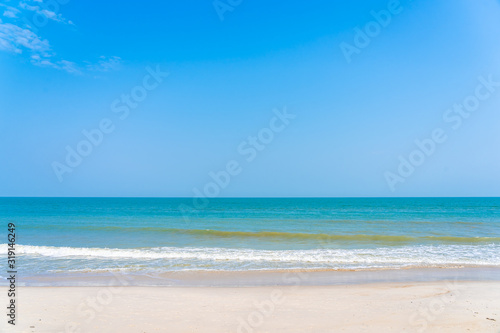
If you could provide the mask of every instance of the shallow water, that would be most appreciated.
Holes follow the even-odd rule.
[[[356,269],[426,267],[500,266],[500,198],[257,198],[224,198],[210,199],[204,207],[195,208],[191,198],[0,198],[0,217],[6,233],[8,222],[16,223],[17,239],[18,269],[24,276],[68,272],[100,272],[114,270],[139,273],[193,270],[223,270],[228,271],[294,269]],[[6,242],[0,246],[5,254]]]

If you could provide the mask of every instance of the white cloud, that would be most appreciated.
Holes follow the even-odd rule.
[[[69,73],[74,74],[82,74],[82,73],[79,67],[76,63],[64,60],[60,60],[62,61],[59,61],[60,69],[64,70]]]
[[[92,71],[108,72],[109,71],[116,70],[120,69],[122,63],[122,59],[120,57],[114,56],[100,56],[98,62],[94,64],[87,62],[87,68]]]
[[[47,19],[62,23],[73,25],[74,25],[72,21],[68,20],[62,16],[62,14],[54,12],[36,5],[34,6],[31,5],[25,2],[20,2],[19,4],[20,8],[30,11],[33,11],[38,14],[46,17]]]
[[[5,12],[4,10],[3,16],[11,18],[17,18],[17,14],[14,11],[10,10],[6,10]]]
[[[36,66],[43,67],[52,68],[65,71],[72,74],[80,75],[84,73],[84,69],[87,71],[93,71],[106,72],[114,70],[118,70],[121,66],[121,58],[116,56],[101,56],[96,63],[90,62],[84,62],[81,66],[74,62],[58,58],[52,50],[48,40],[41,37],[37,34],[39,30],[23,22],[19,18],[19,14],[27,14],[21,11],[30,11],[43,16],[50,20],[73,25],[72,21],[63,18],[61,14],[49,10],[44,7],[42,0],[26,0],[19,2],[19,7],[16,8],[0,3],[0,8],[4,7],[3,17],[9,22],[4,23],[0,18],[0,51],[4,51],[15,54],[27,54],[31,63]]]
[[[31,62],[33,65],[41,67],[47,67],[58,68],[58,66],[50,61],[49,59],[44,58],[42,59],[32,59]]]
[[[39,37],[35,33],[28,29],[22,28],[10,23],[0,23],[0,49],[13,53],[21,54],[26,51],[31,52],[30,60],[33,65],[41,67],[49,67],[65,71],[72,74],[81,74],[81,72],[76,64],[70,61],[62,60],[55,62],[52,59],[54,55],[51,51],[50,45],[48,41]]]
[[[17,18],[20,12],[17,8],[3,4],[0,4],[1,7],[5,7],[5,11],[3,12],[3,16],[9,18]]]
[[[73,62],[65,60],[61,60],[54,62],[49,58],[40,57],[42,56],[36,54],[31,56],[31,63],[36,66],[43,67],[50,67],[56,69],[65,71],[71,74],[81,75],[82,72],[77,64]]]
[[[28,3],[20,2],[19,4],[20,8],[32,11],[36,11],[40,9],[38,6],[33,6],[26,4]]]
[[[22,53],[24,48],[36,53],[45,54],[50,50],[49,42],[41,38],[29,29],[25,29],[10,23],[0,23],[0,48],[9,51],[17,53]]]

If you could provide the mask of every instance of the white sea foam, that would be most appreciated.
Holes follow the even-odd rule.
[[[399,265],[433,266],[440,265],[489,265],[500,266],[500,244],[490,244],[488,245],[453,245],[388,247],[368,249],[324,249],[302,250],[267,250],[245,249],[211,248],[186,248],[170,247],[131,249],[101,248],[84,248],[17,245],[16,253],[20,255],[49,260],[54,259],[81,259],[96,261],[119,259],[136,261],[159,260],[167,261],[171,260],[180,263],[184,262],[188,265],[199,265],[204,262],[230,262],[234,265],[254,263],[269,264],[284,262],[300,266],[305,265],[319,264],[320,266],[350,265],[354,264],[368,267],[372,266]],[[0,251],[5,251],[7,244],[0,244]]]

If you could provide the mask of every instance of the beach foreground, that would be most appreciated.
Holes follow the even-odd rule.
[[[234,332],[242,333],[257,332],[480,332],[500,332],[500,282],[439,281],[439,282],[383,283],[325,286],[203,287],[137,287],[131,286],[83,287],[20,287],[18,291],[17,308],[17,322],[14,330],[4,319],[1,326],[8,332]]]

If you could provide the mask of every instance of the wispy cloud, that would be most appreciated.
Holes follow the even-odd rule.
[[[45,16],[47,19],[62,23],[74,25],[72,21],[65,18],[59,13],[56,13],[47,9],[41,8],[40,6],[36,5],[31,5],[25,2],[20,2],[19,5],[20,8],[37,13],[37,14]],[[37,2],[42,2],[40,1],[34,1]]]
[[[7,11],[3,12],[3,16],[8,17],[13,17],[11,18],[17,17],[17,14],[11,10],[5,10]]]
[[[120,69],[122,62],[121,58],[116,56],[100,56],[98,61],[97,63],[93,63],[87,62],[87,69],[93,71],[106,72]]]
[[[57,65],[51,62],[50,58],[43,58],[38,54],[33,54],[31,57],[31,63],[37,66],[44,67],[48,67],[57,68]]]
[[[44,58],[37,54],[31,55],[31,63],[36,66],[43,67],[48,67],[56,69],[65,71],[72,74],[78,75],[82,75],[83,73],[80,67],[76,63],[69,61],[65,60],[61,60],[54,62],[49,58]]]
[[[0,7],[4,7],[5,9],[2,14],[4,17],[11,18],[17,18],[20,13],[20,9],[19,11],[17,8],[3,4],[0,4]]]
[[[22,28],[10,23],[0,23],[0,50],[3,50],[17,54],[30,53],[30,61],[33,65],[41,67],[48,67],[66,71],[67,72],[73,74],[82,74],[82,72],[75,63],[65,60],[56,60],[49,43],[46,39],[43,39],[27,28]]]
[[[19,26],[9,23],[2,23],[0,20],[0,49],[20,54],[25,50],[30,50],[31,52],[45,56],[49,56],[50,45],[48,41],[41,38],[29,29],[19,27]]]
[[[85,71],[96,72],[107,72],[120,69],[121,65],[121,58],[116,56],[100,56],[97,61],[84,61],[82,65],[79,65],[75,62],[58,58],[52,50],[51,46],[48,40],[43,38],[38,35],[38,30],[34,24],[26,21],[26,16],[31,12],[35,15],[40,15],[52,21],[65,24],[74,25],[72,21],[65,18],[59,13],[49,10],[42,5],[42,0],[24,0],[19,3],[17,8],[0,3],[0,14],[3,7],[3,17],[7,22],[0,20],[0,51],[23,55],[28,55],[30,61],[34,66],[52,68],[65,71],[71,74],[82,75]],[[24,20],[20,19],[24,16]]]
[[[76,63],[65,60],[61,60],[58,64],[60,67],[60,69],[64,70],[69,73],[76,74],[82,74],[82,72],[79,67]]]

